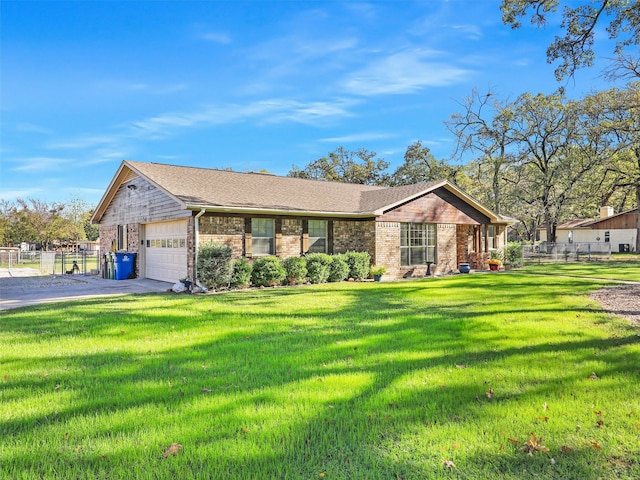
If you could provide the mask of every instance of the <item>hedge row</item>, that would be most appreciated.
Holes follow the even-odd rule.
[[[348,279],[361,280],[369,276],[371,256],[366,252],[348,252],[344,254],[332,255],[314,253],[301,257],[293,257],[282,260],[274,256],[258,257],[251,264],[244,258],[233,261],[231,247],[213,243],[206,243],[199,246],[197,266],[198,281],[208,289],[245,288],[251,286],[293,285],[307,283],[339,282]]]

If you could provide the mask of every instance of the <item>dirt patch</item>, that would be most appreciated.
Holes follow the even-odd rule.
[[[617,314],[626,318],[632,322],[635,326],[640,326],[640,285],[625,285],[621,286],[606,287],[592,293],[590,297],[601,304],[605,311]]]

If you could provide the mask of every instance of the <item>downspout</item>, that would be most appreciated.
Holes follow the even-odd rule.
[[[199,238],[199,218],[206,212],[206,208],[202,208],[199,213],[195,217],[195,254],[194,273],[194,277],[193,281],[196,282],[198,277],[197,273],[197,269],[198,255],[200,241]]]

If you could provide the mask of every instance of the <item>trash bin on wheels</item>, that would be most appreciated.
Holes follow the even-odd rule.
[[[126,279],[133,278],[134,274],[134,263],[136,255],[135,253],[112,253],[114,260],[114,280],[122,280]]]

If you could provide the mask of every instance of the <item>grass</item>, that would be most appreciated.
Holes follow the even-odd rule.
[[[530,273],[536,273],[556,275],[564,275],[576,277],[585,277],[616,280],[633,281],[640,282],[640,259],[635,255],[619,255],[609,261],[589,262],[559,263],[551,263],[531,264],[524,267],[523,271]]]
[[[546,478],[640,478],[640,454],[640,339],[638,329],[622,319],[605,314],[587,295],[603,281],[563,277],[543,277],[511,272],[504,274],[478,274],[400,283],[349,283],[199,296],[165,295],[131,296],[26,308],[0,314],[0,478],[92,479],[261,478],[311,479]]]

